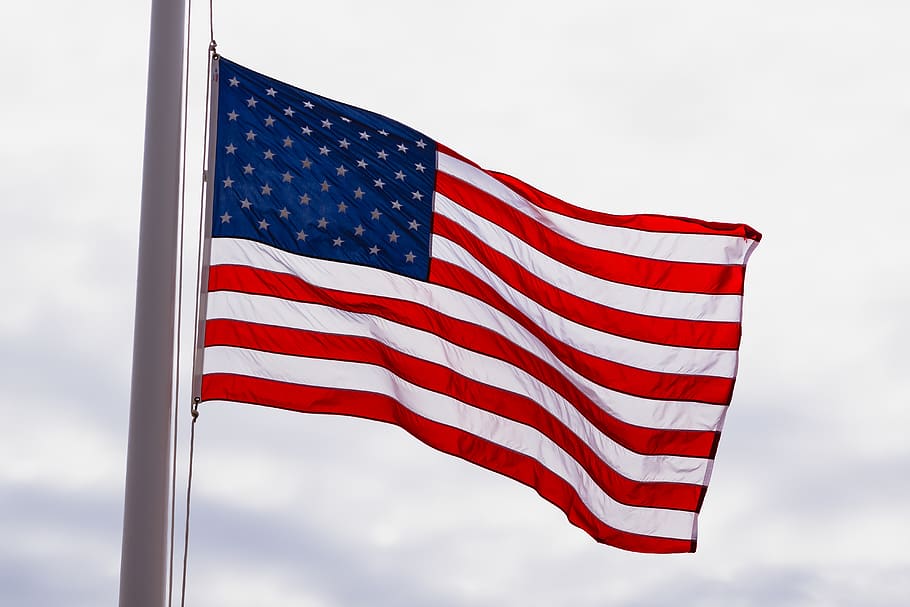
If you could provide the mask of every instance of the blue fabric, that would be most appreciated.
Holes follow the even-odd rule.
[[[252,239],[301,255],[380,268],[418,279],[426,279],[429,268],[432,209],[436,167],[436,144],[431,138],[386,117],[301,90],[220,58],[212,236]]]

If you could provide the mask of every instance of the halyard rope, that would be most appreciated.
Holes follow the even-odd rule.
[[[174,592],[174,570],[177,450],[180,390],[180,375],[183,293],[183,266],[185,231],[186,201],[187,148],[190,59],[189,51],[192,19],[192,0],[187,0],[184,56],[185,60],[184,68],[181,167],[180,213],[179,217],[177,299],[176,340],[174,406],[171,483],[169,567],[168,582],[168,607],[172,607]],[[196,423],[198,418],[198,398],[194,397],[190,412],[192,417],[188,461],[187,485],[180,599],[181,607],[185,605],[189,533],[190,508]],[[198,325],[200,300],[202,249],[204,221],[205,178],[200,188],[199,217],[196,268],[197,272],[194,305],[197,323],[194,329],[193,368],[195,369],[195,344],[198,337]],[[204,174],[206,163],[209,118],[209,97],[211,90],[211,61],[207,60],[203,140],[205,142],[201,162]],[[215,55],[216,44],[214,37],[212,0],[209,0],[209,18],[210,42],[207,52],[210,58]]]
[[[182,128],[180,194],[177,267],[177,309],[174,366],[175,381],[173,398],[174,412],[172,421],[173,433],[171,444],[171,463],[170,514],[168,572],[168,607],[172,605],[175,525],[177,452],[180,391],[180,372],[183,290],[183,265],[185,230],[187,147],[189,72],[189,45],[192,8],[192,0],[188,0],[186,25],[184,31],[184,61],[183,104],[181,120]]]
[[[194,401],[191,408],[192,421],[190,435],[189,460],[187,482],[186,502],[183,557],[181,583],[181,597],[180,606],[184,607],[185,603],[188,554],[190,511],[191,492],[192,486],[193,461],[196,423],[198,419],[199,413],[198,407],[199,401],[198,396]]]

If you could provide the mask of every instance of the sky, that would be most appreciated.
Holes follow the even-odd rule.
[[[197,430],[187,592],[189,606],[602,606],[900,605],[910,600],[910,335],[910,255],[907,251],[910,150],[910,4],[896,1],[766,1],[358,2],[307,3],[215,1],[215,36],[223,56],[301,87],[399,119],[490,169],[509,173],[576,205],[614,213],[659,213],[749,224],[765,235],[747,270],[739,376],[700,521],[696,554],[640,555],[597,544],[529,488],[426,447],[395,427],[360,420],[297,414],[243,405],[203,408]],[[0,159],[3,215],[0,348],[0,604],[20,607],[113,605],[117,603],[138,241],[150,2],[50,2],[6,5],[0,31],[3,132]],[[192,8],[187,216],[198,214],[208,19],[206,5]],[[185,389],[179,425],[180,487],[185,487],[188,418]],[[189,226],[186,268],[194,266],[195,228]]]

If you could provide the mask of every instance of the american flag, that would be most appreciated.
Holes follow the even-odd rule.
[[[745,264],[761,235],[747,226],[652,215],[611,215],[570,205],[509,176],[484,169],[423,134],[389,118],[304,91],[220,58],[214,60],[216,132],[201,364],[200,400],[249,403],[307,412],[351,415],[397,424],[428,445],[525,483],[565,512],[570,521],[601,542],[639,552],[694,552],[697,524],[737,368]]]

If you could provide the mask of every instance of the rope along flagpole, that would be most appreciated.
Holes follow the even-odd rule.
[[[178,241],[177,268],[177,294],[174,366],[173,372],[175,377],[173,399],[173,407],[171,457],[172,466],[171,473],[168,575],[168,607],[172,606],[175,539],[176,482],[177,470],[181,383],[180,365],[182,350],[182,341],[184,257],[186,204],[186,192],[189,90],[190,58],[189,48],[192,29],[192,0],[187,0],[183,74],[184,72],[183,94],[181,164]]]
[[[212,156],[209,152],[211,143],[208,137],[214,132],[210,122],[213,117],[212,104],[216,102],[213,96],[212,78],[213,74],[212,65],[217,59],[217,44],[214,38],[213,11],[213,2],[208,0],[210,41],[208,49],[205,98],[206,104],[205,108],[203,140],[205,144],[201,160],[203,180],[200,189],[196,267],[196,285],[194,301],[195,318],[193,343],[194,351],[192,367],[194,375],[193,388],[193,401],[190,411],[192,420],[190,430],[185,510],[180,599],[180,606],[184,607],[186,598],[193,471],[196,423],[199,415],[198,405],[200,401],[197,393],[195,376],[197,372],[197,358],[199,354],[200,323],[202,303],[201,292],[205,264],[203,243],[206,236],[206,199],[207,185],[211,178],[211,171],[207,170],[207,164]],[[168,603],[170,607],[173,596],[172,586]],[[173,576],[173,554],[170,572]],[[172,524],[172,544],[173,542],[173,522]]]

